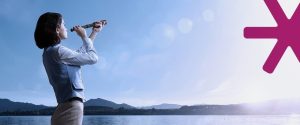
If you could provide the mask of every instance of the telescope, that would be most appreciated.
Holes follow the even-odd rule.
[[[84,26],[80,26],[85,29],[87,28],[91,28],[92,27],[99,28],[101,26],[97,27],[95,27],[96,24],[96,22],[92,22],[94,23],[83,25]],[[101,20],[100,22],[104,25],[102,26],[107,25],[107,21],[105,20]],[[71,31],[72,32],[76,29],[73,28],[69,30]]]

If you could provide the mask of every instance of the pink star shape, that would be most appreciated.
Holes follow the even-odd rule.
[[[288,19],[280,5],[277,0],[264,0],[267,6],[275,20],[278,26],[274,27],[246,27],[244,30],[244,37],[247,38],[274,38],[278,40],[272,51],[266,61],[263,67],[263,70],[269,73],[272,73],[276,67],[285,52],[287,48],[287,47],[291,47],[299,62],[300,60],[300,9],[299,4],[291,19]]]

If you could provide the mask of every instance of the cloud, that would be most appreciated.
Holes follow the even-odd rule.
[[[212,94],[223,93],[223,94],[228,92],[228,90],[234,90],[233,87],[234,89],[235,85],[232,85],[232,82],[228,80],[229,81],[225,81],[219,84],[217,87],[210,91],[208,92]]]
[[[107,57],[102,56],[104,55],[99,55],[98,61],[95,65],[96,69],[100,70],[109,69],[110,67],[110,65],[106,58]]]
[[[127,95],[131,96],[135,94],[136,94],[136,89],[134,88],[129,88],[119,93],[122,95]]]

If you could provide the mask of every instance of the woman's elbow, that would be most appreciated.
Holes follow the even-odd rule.
[[[94,64],[98,62],[98,56],[96,55],[92,57],[91,56],[90,64]]]

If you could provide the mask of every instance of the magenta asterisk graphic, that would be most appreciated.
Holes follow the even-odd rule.
[[[244,37],[247,38],[274,38],[278,40],[266,61],[263,67],[263,70],[269,73],[272,73],[276,67],[287,48],[287,47],[291,47],[297,58],[299,62],[300,60],[300,9],[299,4],[296,10],[292,16],[291,19],[288,19],[280,5],[277,0],[264,0],[267,6],[275,20],[278,26],[274,27],[246,27],[244,30]]]

